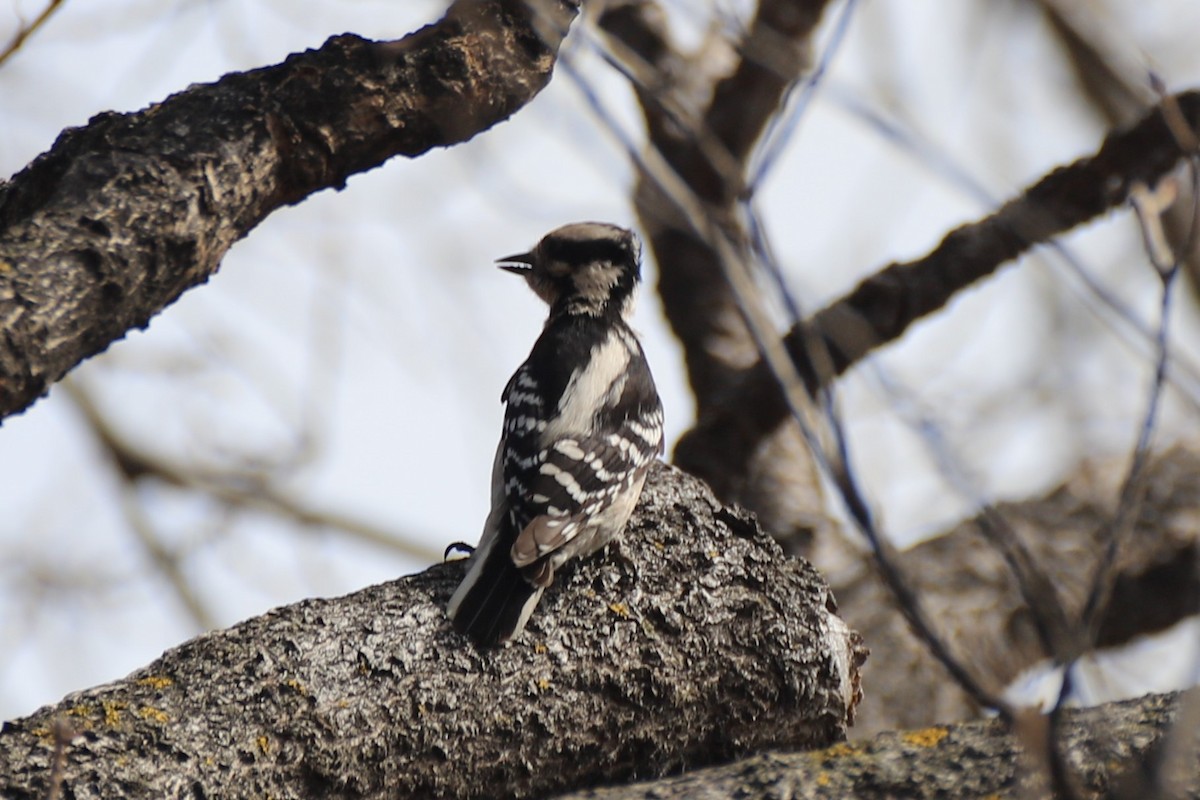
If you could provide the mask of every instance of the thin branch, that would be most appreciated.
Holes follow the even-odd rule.
[[[259,473],[217,472],[184,466],[156,454],[148,453],[122,437],[105,418],[87,392],[73,381],[63,384],[88,421],[92,431],[115,461],[121,473],[132,483],[145,478],[153,478],[166,484],[206,494],[227,508],[265,512],[298,524],[300,530],[315,529],[325,530],[352,540],[377,546],[423,563],[433,563],[441,559],[440,552],[421,543],[419,537],[400,535],[348,515],[314,509],[281,492]]]
[[[130,476],[121,474],[125,484],[119,489],[122,509],[131,531],[171,590],[198,631],[210,630],[217,627],[216,619],[187,576],[184,571],[180,554],[167,547],[161,540],[152,523],[136,494],[136,486],[130,482]]]
[[[1111,134],[1095,154],[1053,171],[984,220],[954,229],[931,254],[915,261],[890,265],[861,283],[850,294],[793,328],[783,340],[811,392],[828,380],[808,361],[806,341],[815,334],[825,340],[833,360],[833,376],[839,375],[880,346],[899,338],[913,322],[942,308],[958,292],[1036,246],[1123,203],[1136,182],[1153,185],[1185,156],[1159,105],[1137,125]],[[745,371],[735,388],[702,414],[697,426],[680,440],[675,452],[676,463],[708,480],[720,496],[739,477],[759,442],[788,416],[788,409],[769,367],[762,361]],[[1181,117],[1193,128],[1200,124],[1200,91],[1174,95]],[[744,414],[746,408],[757,409],[754,415]]]
[[[1151,440],[1157,428],[1157,419],[1160,408],[1167,364],[1170,356],[1168,330],[1173,292],[1180,265],[1177,259],[1160,276],[1162,280],[1159,315],[1158,352],[1155,362],[1155,368],[1148,394],[1146,410],[1140,427],[1127,474],[1121,486],[1117,508],[1107,533],[1104,554],[1096,570],[1093,584],[1083,611],[1082,622],[1089,643],[1095,640],[1100,619],[1112,595],[1114,582],[1114,565],[1122,546],[1128,538],[1141,505],[1142,476],[1149,458]],[[1139,206],[1138,216],[1142,225],[1158,224],[1158,214],[1146,215]]]
[[[20,27],[9,42],[0,53],[0,66],[4,65],[23,45],[27,39],[44,25],[56,10],[60,8],[65,0],[50,0],[36,18]]]
[[[1126,477],[1121,487],[1117,509],[1107,530],[1104,553],[1096,572],[1082,613],[1081,624],[1089,645],[1097,639],[1100,620],[1111,599],[1115,583],[1115,562],[1133,527],[1133,521],[1141,505],[1142,479],[1149,457],[1151,440],[1155,431],[1169,359],[1169,323],[1173,290],[1184,259],[1191,250],[1197,235],[1197,225],[1187,232],[1183,253],[1174,254],[1169,251],[1162,228],[1162,207],[1171,205],[1178,193],[1172,183],[1160,187],[1161,198],[1144,186],[1135,184],[1131,192],[1131,201],[1142,230],[1147,256],[1162,284],[1160,302],[1155,369],[1147,400],[1147,406]],[[1193,204],[1200,203],[1200,142],[1183,117],[1174,97],[1168,96],[1161,100],[1168,128],[1182,150],[1190,154],[1187,164],[1191,183],[1188,196]],[[1197,213],[1194,208],[1189,216],[1196,221]],[[1059,705],[1066,699],[1064,692],[1059,698]]]
[[[818,88],[822,82],[834,57],[839,51],[858,5],[858,0],[845,0],[842,10],[836,19],[830,39],[815,66],[801,84],[794,102],[785,99],[784,105],[788,108],[786,115],[774,115],[761,142],[755,153],[748,183],[752,190],[760,186],[793,138]],[[787,96],[793,95],[793,89],[789,88]]]
[[[918,163],[975,200],[985,209],[998,205],[1001,201],[964,167],[917,132],[882,114],[841,87],[831,87],[827,93],[831,100]],[[1077,282],[1066,282],[1067,287],[1077,294],[1084,308],[1136,352],[1150,358],[1155,358],[1157,329],[1141,318],[1136,310],[1099,279],[1070,246],[1058,239],[1045,244],[1054,256],[1061,260],[1067,271]],[[1168,377],[1171,384],[1200,413],[1200,369],[1186,354],[1177,352],[1168,365]],[[1166,220],[1170,228],[1174,214]]]
[[[122,510],[130,530],[198,630],[208,630],[216,627],[216,621],[208,607],[202,600],[183,570],[180,556],[164,545],[137,497],[137,482],[144,473],[137,464],[143,463],[130,458],[123,450],[115,433],[87,392],[74,381],[68,380],[63,385],[76,407],[83,415],[98,444],[103,448],[121,484],[118,488]]]

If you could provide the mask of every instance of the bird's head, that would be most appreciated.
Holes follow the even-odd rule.
[[[614,315],[626,316],[632,312],[634,290],[640,279],[640,242],[632,231],[608,223],[584,222],[565,225],[547,234],[531,251],[498,259],[501,268],[524,277],[533,291],[551,306],[551,313],[586,314],[595,316]]]

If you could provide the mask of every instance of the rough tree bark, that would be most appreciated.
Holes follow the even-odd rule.
[[[886,798],[921,800],[940,798],[1051,798],[1038,747],[1025,746],[1044,733],[1032,718],[1019,740],[995,720],[884,734],[868,742],[841,744],[816,752],[766,754],[737,763],[652,782],[571,794],[571,800],[655,800],[736,798],[740,800],[830,800]],[[1179,741],[1177,721],[1188,712],[1187,699],[1176,695],[1149,695],[1138,700],[1067,712],[1060,728],[1059,746],[1070,756],[1073,797],[1079,800],[1200,796],[1200,760],[1191,753],[1167,755]],[[1156,781],[1148,774],[1150,766],[1171,761],[1163,780]]]
[[[378,166],[393,155],[416,156],[432,148],[461,142],[505,119],[536,95],[549,81],[558,47],[580,5],[570,0],[458,0],[442,20],[396,42],[377,43],[349,35],[333,37],[322,48],[294,55],[279,65],[227,76],[213,84],[192,87],[138,113],[97,115],[84,127],[64,131],[54,146],[0,188],[0,419],[27,407],[73,367],[147,321],[186,290],[213,275],[228,248],[274,210],[325,188],[341,188],[350,175]]]
[[[806,562],[790,558],[742,511],[721,507],[699,480],[661,464],[655,469],[631,525],[617,546],[562,575],[520,640],[508,648],[479,652],[447,625],[444,604],[462,575],[462,563],[439,564],[422,573],[333,600],[309,600],[189,641],[123,680],[76,694],[0,729],[0,797],[45,799],[52,791],[76,799],[108,797],[524,797],[666,774],[777,748],[819,748],[844,739],[861,694],[859,672],[866,655],[859,638],[838,620],[826,584]]]
[[[1018,742],[995,721],[893,733],[869,741],[838,745],[859,702],[859,672],[865,655],[859,639],[829,610],[829,591],[807,563],[784,555],[744,512],[721,507],[702,485],[675,469],[658,467],[629,530],[616,548],[562,576],[520,643],[480,654],[447,628],[443,607],[463,568],[453,563],[335,600],[308,600],[188,642],[124,680],[67,696],[61,703],[0,727],[0,797],[21,798],[70,797],[472,797],[533,796],[660,776],[751,755],[746,761],[664,780],[579,795],[585,797],[842,797],[1045,796],[1036,719],[1031,717]],[[1147,796],[1137,785],[1149,765],[1163,762],[1167,742],[1182,748],[1181,771],[1171,773],[1181,796],[1200,794],[1200,764],[1186,739],[1166,737],[1181,712],[1174,697],[1150,697],[1069,714],[1059,731],[1081,797]]]

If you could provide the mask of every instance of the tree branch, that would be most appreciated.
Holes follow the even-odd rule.
[[[750,755],[766,747],[817,748],[843,739],[860,696],[858,672],[866,655],[858,637],[832,614],[832,596],[811,566],[785,556],[745,512],[720,507],[701,483],[670,467],[657,467],[620,545],[566,573],[544,599],[526,634],[511,647],[478,652],[448,626],[443,605],[464,571],[461,562],[438,565],[423,573],[333,600],[309,600],[190,641],[121,681],[76,694],[0,729],[0,797],[45,798],[56,762],[56,722],[76,729],[61,771],[62,795],[82,799],[122,794],[132,797],[524,797],[662,774]]]
[[[708,53],[702,50],[688,64],[670,43],[664,19],[653,2],[633,0],[614,4],[599,20],[626,60],[636,62],[629,72],[642,78],[634,85],[646,124],[650,144],[717,225],[736,232],[735,240],[751,240],[738,211],[746,192],[747,168],[754,146],[782,108],[788,91],[810,65],[813,35],[828,4],[827,0],[761,0],[738,51],[739,59],[729,75],[705,83],[712,97],[704,108],[692,110],[695,96],[708,96],[694,84]],[[689,380],[701,416],[735,386],[743,370],[755,362],[759,351],[728,277],[719,248],[681,212],[678,200],[655,173],[640,169],[634,202],[658,266],[658,289],[668,321],[683,347]],[[742,461],[733,482],[723,485],[725,500],[749,507],[791,552],[807,554],[814,527],[820,526],[823,497],[813,458],[797,432],[789,428]]]
[[[828,1],[762,0],[741,49],[742,56],[733,72],[713,85],[711,102],[703,110],[688,112],[695,89],[681,80],[700,65],[686,63],[669,41],[665,22],[652,2],[636,0],[612,5],[599,20],[605,31],[646,67],[632,72],[656,77],[634,86],[646,123],[650,146],[658,150],[692,193],[722,221],[732,224],[735,204],[744,191],[745,169],[754,143],[779,110],[786,91],[810,62],[810,39]],[[659,268],[659,290],[670,325],[684,346],[690,381],[700,409],[706,408],[728,385],[731,376],[757,353],[728,285],[716,249],[684,221],[651,175],[641,174],[636,194],[638,214]]]
[[[1020,673],[1051,657],[1033,628],[1033,612],[1021,596],[1011,572],[982,535],[977,521],[970,520],[901,554],[900,565],[960,660],[991,685],[1008,686]],[[1118,563],[1112,599],[1101,616],[1097,648],[1124,647],[1134,638],[1165,630],[1200,611],[1200,542],[1195,521],[1200,517],[1200,454],[1179,446],[1153,459],[1146,468],[1143,497],[1130,536],[1131,545]],[[879,658],[887,660],[888,668],[870,673],[870,701],[861,711],[856,732],[863,733],[966,719],[979,713],[966,694],[942,670],[897,611],[887,589],[873,572],[864,569],[854,576],[832,579],[844,619],[863,635]],[[1080,616],[1105,543],[1106,524],[1111,520],[1125,466],[1121,458],[1108,463],[1088,465],[1067,483],[1039,498],[995,508],[1051,579],[1059,602],[1072,619]]]
[[[459,143],[512,115],[549,81],[558,47],[579,7],[577,0],[458,0],[441,21],[396,42],[376,43],[349,34],[331,38],[322,48],[293,55],[279,65],[227,76],[212,84],[193,87],[136,114],[99,114],[84,127],[66,130],[50,149],[0,188],[0,418],[26,408],[72,367],[148,321],[185,290],[210,278],[228,248],[276,209],[325,188],[342,188],[348,176],[377,166],[396,154],[416,156],[434,147]]]
[[[49,0],[42,11],[31,21],[21,25],[4,48],[0,50],[0,67],[9,60],[14,54],[20,50],[29,37],[39,30],[62,5],[63,0]]]
[[[764,754],[744,761],[653,782],[569,794],[571,800],[669,800],[700,797],[711,798],[825,800],[888,798],[1005,797],[1050,798],[1045,780],[1035,765],[1042,755],[1010,733],[997,720],[884,734],[870,741],[836,745],[820,752]],[[1181,695],[1148,695],[1142,699],[1065,712],[1059,745],[1069,757],[1078,799],[1193,796],[1200,792],[1200,761],[1190,752],[1179,761],[1177,774],[1156,777],[1154,767],[1162,762],[1173,720],[1183,712]],[[1028,724],[1035,728],[1041,720],[1034,717]]]
[[[860,283],[852,292],[788,332],[784,343],[811,391],[842,374],[876,348],[899,338],[912,323],[942,308],[958,292],[1033,248],[1125,202],[1134,184],[1154,185],[1188,154],[1176,138],[1165,110],[1173,103],[1192,130],[1200,130],[1200,92],[1192,91],[1169,97],[1134,126],[1110,134],[1096,153],[1052,172],[985,219],[954,229],[929,255],[912,262],[892,264]],[[740,484],[761,441],[781,425],[789,413],[776,378],[761,360],[743,372],[735,387],[702,413],[696,426],[681,438],[674,453],[675,463],[708,481],[719,497],[728,499]],[[833,373],[819,375],[808,352],[809,341],[823,341]]]

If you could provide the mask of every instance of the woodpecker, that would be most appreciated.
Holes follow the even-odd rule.
[[[521,276],[549,308],[548,318],[526,361],[516,370],[501,394],[506,413],[493,467],[491,509],[464,578],[449,602],[448,613],[456,628],[482,647],[506,643],[520,634],[556,571],[569,561],[599,550],[620,533],[635,507],[652,461],[663,453],[663,410],[644,352],[629,323],[640,278],[640,243],[633,232],[607,223],[585,222],[563,226],[547,234],[531,251],[498,259],[500,268]]]

